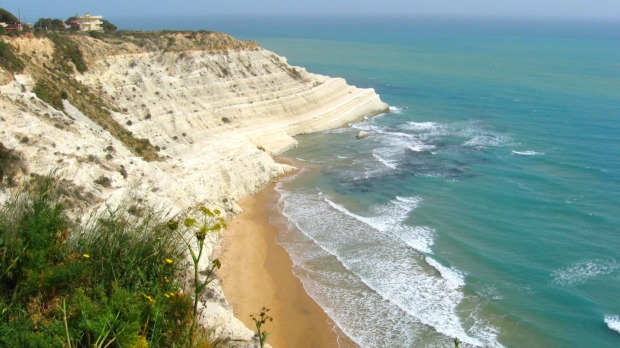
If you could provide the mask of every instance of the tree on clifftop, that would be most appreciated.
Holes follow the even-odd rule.
[[[18,22],[18,18],[8,11],[2,8],[0,8],[0,22],[10,23],[14,23]]]
[[[111,23],[107,20],[103,19],[102,22],[103,22],[102,26],[104,30],[104,32],[109,33],[111,33],[116,32],[117,28],[114,24]]]
[[[34,25],[34,28],[43,28],[53,30],[65,30],[65,22],[59,19],[44,18],[40,18]]]

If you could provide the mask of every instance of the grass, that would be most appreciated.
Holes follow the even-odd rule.
[[[62,92],[58,90],[55,85],[45,81],[37,81],[32,91],[37,95],[37,97],[55,108],[59,110],[65,110],[62,102]]]
[[[55,62],[65,73],[70,73],[74,70],[68,62],[72,62],[76,70],[81,73],[86,72],[88,68],[82,52],[77,44],[70,39],[68,34],[49,33],[47,36],[55,45],[54,58]]]
[[[88,117],[123,143],[134,155],[139,156],[148,161],[160,160],[157,148],[151,144],[149,140],[137,137],[114,119],[110,111],[119,111],[116,107],[107,102],[95,91],[77,80],[74,76],[75,71],[84,73],[88,68],[82,52],[75,40],[81,40],[81,35],[66,33],[42,33],[54,43],[53,59],[50,65],[44,64],[40,65],[30,63],[26,55],[25,63],[16,55],[14,49],[10,44],[0,41],[0,65],[11,72],[22,72],[28,64],[28,71],[36,82],[32,91],[42,100],[58,110],[64,110],[63,99],[67,100]]]
[[[31,71],[37,81],[33,90],[37,97],[59,110],[64,110],[62,100],[66,99],[70,102],[78,109],[101,127],[109,132],[120,141],[134,154],[143,158],[148,161],[160,160],[156,146],[152,145],[148,139],[139,138],[134,135],[113,118],[109,110],[116,110],[116,108],[103,100],[98,94],[66,72],[52,67],[31,66]]]
[[[192,319],[193,299],[183,293],[183,276],[188,266],[184,261],[185,246],[157,212],[149,212],[138,218],[127,214],[121,209],[97,216],[81,227],[73,226],[65,213],[57,181],[48,177],[39,177],[14,192],[10,200],[0,209],[0,347],[137,347],[146,344],[152,347],[189,347]]]
[[[13,47],[9,44],[1,40],[0,41],[0,65],[6,70],[13,73],[21,73],[25,66],[24,64],[15,54]]]

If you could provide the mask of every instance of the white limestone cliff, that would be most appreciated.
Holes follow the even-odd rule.
[[[363,89],[348,85],[343,79],[312,74],[302,68],[289,66],[284,58],[250,43],[235,40],[223,34],[207,34],[199,47],[192,44],[196,39],[185,34],[172,34],[172,47],[167,49],[146,49],[130,42],[112,43],[85,37],[76,40],[85,56],[89,70],[74,77],[119,111],[110,111],[114,119],[137,137],[147,139],[159,149],[160,161],[146,161],[69,101],[63,101],[65,111],[56,110],[31,92],[35,84],[34,65],[50,64],[54,49],[53,43],[46,39],[20,38],[9,41],[22,55],[28,57],[33,68],[15,76],[0,70],[0,143],[20,154],[30,173],[45,174],[55,170],[90,197],[90,207],[120,204],[122,199],[131,196],[152,207],[167,209],[173,213],[198,204],[221,209],[230,216],[239,210],[234,201],[260,190],[273,178],[292,169],[289,165],[276,162],[273,157],[296,145],[295,135],[345,126],[362,118],[386,112],[387,106],[372,89]],[[208,303],[205,323],[237,338],[250,338],[252,333],[233,316],[217,284],[213,290],[217,295]],[[100,177],[110,178],[109,188],[94,182]],[[217,240],[212,240],[207,255],[211,252]]]

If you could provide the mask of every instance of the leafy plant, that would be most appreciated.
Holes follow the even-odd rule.
[[[251,319],[254,321],[257,331],[256,335],[259,340],[260,347],[263,348],[268,336],[268,331],[261,331],[262,326],[268,322],[272,322],[273,318],[267,314],[271,310],[266,307],[262,307],[260,313],[250,315]]]
[[[225,220],[220,216],[221,212],[217,209],[212,211],[201,205],[198,210],[201,214],[199,220],[189,217],[183,218],[183,225],[186,231],[180,231],[179,235],[185,244],[190,254],[193,264],[193,277],[192,282],[194,294],[193,313],[190,337],[192,337],[196,326],[196,319],[198,315],[198,301],[208,285],[215,279],[215,269],[219,269],[221,266],[219,259],[212,260],[209,266],[204,274],[206,279],[200,280],[199,264],[204,252],[204,243],[208,233],[217,233],[226,227]],[[197,252],[193,249],[191,242],[187,240],[185,236],[191,233],[196,238]],[[179,222],[174,220],[170,220],[167,225],[171,231],[178,231]]]

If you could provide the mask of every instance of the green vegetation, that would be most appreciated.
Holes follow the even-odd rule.
[[[261,331],[262,326],[267,322],[272,322],[273,318],[267,314],[271,310],[266,307],[262,307],[260,313],[249,315],[254,322],[257,330],[257,336],[259,340],[260,347],[263,348],[268,336],[267,331]]]
[[[193,313],[193,318],[191,326],[191,338],[196,328],[196,318],[198,315],[198,301],[208,285],[215,279],[215,269],[219,269],[221,266],[220,260],[216,259],[211,262],[211,266],[206,271],[205,276],[205,280],[201,281],[199,275],[199,264],[203,254],[204,242],[208,233],[219,233],[222,229],[226,227],[225,220],[220,215],[220,210],[212,211],[202,206],[198,209],[201,214],[200,221],[190,217],[183,219],[183,225],[187,231],[179,232],[179,237],[185,244],[191,256],[194,272],[192,282],[194,294]],[[195,236],[198,248],[198,253],[194,252],[191,243],[184,238],[188,234],[192,234]],[[170,220],[167,225],[171,231],[177,231],[179,226],[179,222],[174,220]]]
[[[195,330],[194,300],[183,292],[183,276],[190,265],[183,261],[186,245],[178,237],[178,232],[156,212],[149,211],[138,217],[125,213],[122,208],[97,216],[81,227],[73,226],[63,210],[63,199],[56,180],[45,177],[38,177],[14,193],[12,197],[0,210],[0,347],[213,347],[231,340],[213,336],[209,330]],[[197,239],[204,232],[218,230],[219,218],[202,220],[200,224],[183,224],[192,229],[195,225]],[[200,208],[204,215],[209,210]],[[189,217],[183,221],[195,221]]]
[[[18,22],[18,18],[16,17],[10,12],[2,8],[0,8],[0,22],[10,23],[14,23]]]
[[[65,110],[61,99],[67,99],[62,97],[62,92],[54,85],[48,82],[44,81],[37,81],[32,91],[36,94],[38,98],[44,101],[59,110]]]
[[[0,65],[6,70],[13,73],[21,73],[25,66],[23,62],[16,56],[13,47],[8,43],[0,40]]]
[[[82,52],[77,44],[70,39],[68,35],[61,35],[57,33],[51,33],[46,36],[55,44],[54,58],[57,65],[61,67],[61,70],[67,73],[71,73],[73,69],[67,62],[72,62],[78,72],[82,73],[88,70],[88,68]]]
[[[103,28],[105,33],[113,33],[117,31],[117,27],[113,24],[107,20],[103,19],[102,22],[103,22],[102,27]]]
[[[66,30],[65,26],[65,22],[59,19],[45,18],[39,18],[37,22],[33,26],[36,30],[36,28],[40,28],[48,30],[57,30],[64,31]]]
[[[157,148],[151,144],[149,140],[138,138],[116,121],[111,115],[110,110],[118,110],[113,106],[106,102],[95,92],[72,76],[74,72],[71,61],[78,71],[85,71],[87,66],[81,51],[75,39],[80,39],[79,35],[67,33],[49,33],[48,37],[55,43],[55,49],[52,66],[29,65],[30,70],[36,82],[33,92],[42,100],[59,110],[63,110],[63,99],[67,100],[104,129],[108,131],[120,141],[133,153],[148,161],[159,160]]]

